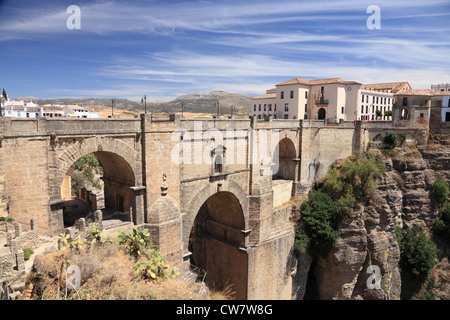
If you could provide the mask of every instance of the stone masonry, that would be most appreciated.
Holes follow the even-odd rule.
[[[235,285],[237,299],[290,299],[292,290],[292,247],[294,239],[293,225],[289,222],[290,204],[279,202],[272,188],[272,167],[277,164],[275,149],[280,154],[278,179],[291,180],[292,195],[307,192],[315,180],[325,174],[332,163],[366,147],[378,133],[397,129],[414,136],[425,136],[424,129],[394,128],[387,121],[369,125],[357,121],[333,123],[325,121],[296,120],[216,119],[185,119],[172,115],[166,119],[154,119],[150,114],[133,119],[22,119],[0,118],[0,215],[14,218],[25,232],[30,230],[29,219],[37,219],[40,234],[52,236],[63,232],[63,202],[61,188],[68,169],[82,156],[94,152],[103,167],[105,207],[115,210],[129,212],[133,223],[149,229],[154,241],[170,264],[182,268],[188,267],[193,258],[198,258],[209,273],[209,280],[216,283],[230,281]],[[201,241],[191,242],[191,235],[196,233]]]

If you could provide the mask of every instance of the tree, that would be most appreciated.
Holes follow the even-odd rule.
[[[8,100],[8,98],[4,87],[3,90],[2,94],[5,100]]]
[[[431,191],[431,196],[440,206],[447,200],[449,193],[449,186],[447,182],[441,178],[437,178],[433,184]]]
[[[434,221],[433,226],[433,232],[450,243],[450,204],[447,203],[440,208],[440,217]]]
[[[391,131],[387,132],[386,133],[386,134],[384,138],[383,137],[383,142],[390,148],[392,148],[396,146],[398,141],[398,137],[396,133]]]
[[[435,257],[437,253],[436,247],[427,236],[420,227],[415,225],[411,228],[405,230],[397,229],[396,233],[400,249],[400,265],[403,271],[407,272],[413,276],[423,280],[426,279],[429,272],[433,267],[435,263]]]
[[[302,218],[305,223],[305,231],[306,235],[309,239],[310,253],[314,255],[318,255],[322,257],[326,257],[330,251],[335,245],[338,237],[337,226],[338,218],[339,216],[337,203],[327,194],[319,190],[311,190],[308,195],[309,199],[308,202],[304,202],[301,207]],[[299,233],[297,238],[300,240],[301,233]]]
[[[363,201],[369,199],[377,189],[377,185],[374,178],[384,173],[384,165],[373,156],[369,156],[365,157],[359,154],[350,157],[339,167],[333,167],[326,176],[322,190],[326,193],[338,203],[339,211],[341,216],[345,215],[353,208],[357,201]]]

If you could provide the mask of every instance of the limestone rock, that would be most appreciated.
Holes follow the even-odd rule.
[[[339,236],[335,247],[327,258],[317,258],[316,278],[320,300],[341,299],[351,299],[356,282],[366,259],[367,251],[367,234],[362,218],[347,217],[339,227]]]

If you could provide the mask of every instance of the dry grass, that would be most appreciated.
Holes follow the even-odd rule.
[[[135,265],[135,260],[116,245],[109,243],[105,243],[100,246],[85,246],[80,252],[60,251],[40,255],[36,257],[32,272],[28,275],[26,288],[33,284],[31,299],[37,299],[54,300],[58,299],[121,300],[219,300],[231,299],[232,291],[210,292],[204,283],[194,283],[173,279],[162,280],[160,285],[153,281],[145,280],[134,274],[133,269]],[[77,290],[67,290],[66,285],[66,279],[72,275],[66,273],[68,265],[75,265],[79,267],[81,272],[81,287]]]

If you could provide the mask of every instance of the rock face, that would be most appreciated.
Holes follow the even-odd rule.
[[[450,145],[445,145],[438,148],[432,145],[421,148],[420,152],[402,151],[391,159],[385,159],[386,173],[377,179],[378,191],[370,203],[342,221],[339,227],[339,236],[335,247],[326,259],[317,258],[317,266],[314,270],[319,299],[400,299],[402,286],[399,268],[400,251],[395,233],[395,225],[404,228],[409,228],[415,225],[419,226],[426,232],[430,234],[430,229],[439,212],[435,205],[430,197],[430,190],[435,180],[440,176],[450,183]],[[437,263],[441,265],[449,265],[445,257],[449,253],[441,251]],[[375,285],[374,279],[380,279],[379,286]],[[446,291],[439,295],[445,297],[450,294]]]

